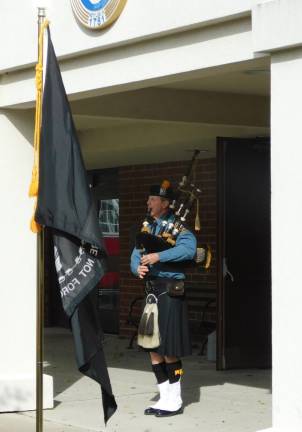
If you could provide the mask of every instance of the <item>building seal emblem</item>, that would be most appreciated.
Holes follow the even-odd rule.
[[[108,26],[114,22],[118,18],[122,11],[125,5],[127,0],[71,0],[71,5],[74,13],[76,17],[80,22],[84,26],[91,29],[101,29]]]

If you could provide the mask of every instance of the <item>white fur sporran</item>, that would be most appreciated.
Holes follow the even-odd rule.
[[[146,304],[144,308],[138,329],[138,335],[137,342],[140,347],[148,349],[157,348],[160,344],[160,335],[158,321],[158,308],[157,304],[158,300],[154,294],[149,294],[146,299]]]

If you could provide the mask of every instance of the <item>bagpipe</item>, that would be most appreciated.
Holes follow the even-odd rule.
[[[187,171],[178,184],[176,192],[173,195],[170,206],[170,210],[167,218],[162,220],[160,228],[156,235],[151,233],[154,220],[148,211],[140,229],[136,236],[136,247],[142,254],[160,252],[171,248],[175,246],[179,235],[186,230],[188,216],[196,204],[195,231],[200,231],[199,208],[199,198],[201,194],[201,190],[191,181],[192,173],[194,172],[197,160],[200,150],[195,150]],[[211,246],[207,245],[204,247],[197,247],[197,251],[194,259],[179,263],[183,266],[197,266],[206,269],[210,267],[212,256]],[[169,180],[164,180],[160,186],[160,190],[166,191],[171,186]],[[177,266],[177,263],[172,264]]]

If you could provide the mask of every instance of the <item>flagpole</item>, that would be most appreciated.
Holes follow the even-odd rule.
[[[37,235],[37,321],[36,336],[37,340],[36,349],[36,432],[43,432],[43,340],[44,336],[43,332],[44,320],[44,275],[44,228]]]
[[[37,298],[36,321],[36,432],[43,432],[43,380],[44,334],[44,230],[43,226],[41,230],[37,235]],[[38,7],[38,41],[41,28],[46,16],[45,9]],[[38,45],[38,51],[39,49],[39,43]]]

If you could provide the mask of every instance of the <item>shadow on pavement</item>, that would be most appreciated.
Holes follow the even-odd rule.
[[[193,351],[193,355],[182,360],[185,373],[183,380],[183,398],[186,406],[199,402],[203,391],[203,387],[218,386],[222,386],[227,383],[237,388],[238,386],[265,389],[271,393],[271,370],[240,370],[216,371],[215,363],[207,361],[206,357],[198,355],[200,347],[196,347]],[[44,372],[54,377],[54,397],[60,394],[84,376],[77,370],[74,353],[73,341],[71,331],[64,329],[46,329],[45,334],[45,365]],[[134,372],[133,377],[133,382],[136,382],[135,371],[150,372],[151,377],[152,375],[148,354],[135,345],[133,349],[128,349],[129,339],[113,335],[105,335],[104,350],[109,370],[113,368],[118,369],[125,369],[125,374],[130,374]],[[151,401],[157,399],[157,397],[152,397]],[[56,404],[61,403],[56,400]]]

